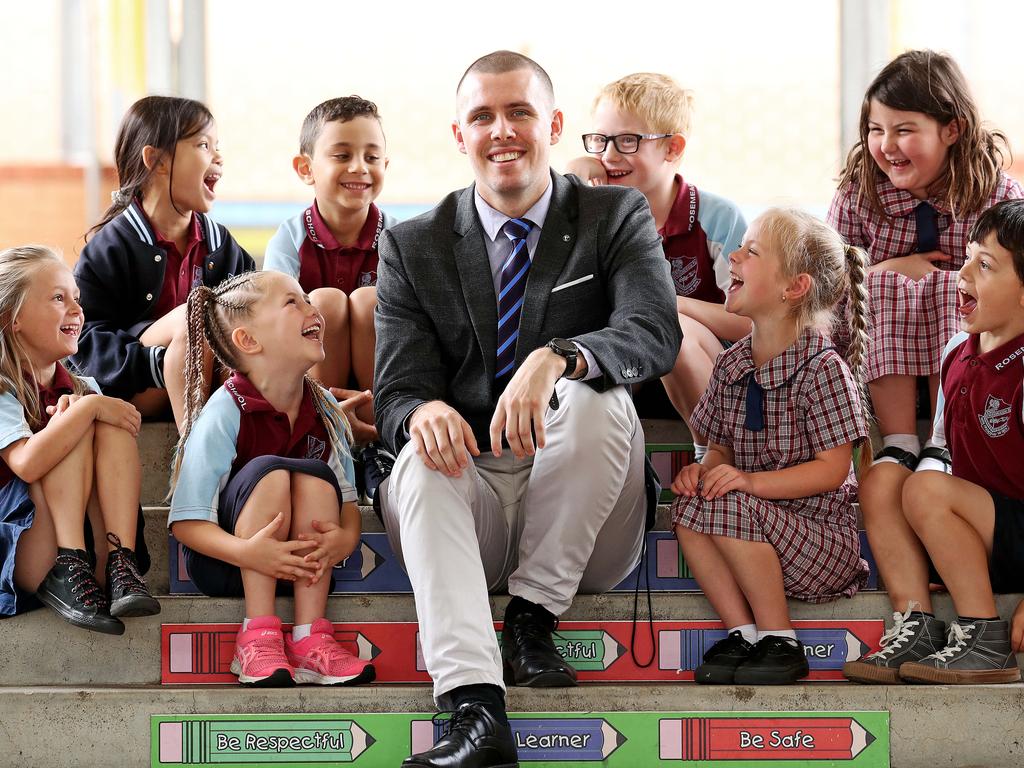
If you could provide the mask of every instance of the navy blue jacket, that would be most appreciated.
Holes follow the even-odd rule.
[[[96,379],[105,394],[128,399],[149,388],[165,386],[159,362],[161,347],[144,347],[137,338],[145,324],[157,320],[152,315],[164,284],[166,252],[156,244],[156,238],[137,202],[133,202],[127,209],[103,227],[84,247],[74,270],[85,318],[77,354],[71,360],[77,370]],[[204,214],[199,215],[208,253],[203,265],[202,283],[212,288],[227,278],[255,268],[254,259],[237,244],[226,228]]]

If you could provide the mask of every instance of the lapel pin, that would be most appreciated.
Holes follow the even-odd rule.
[[[564,242],[568,242],[571,240],[571,236],[569,234],[565,234],[564,236],[563,234],[563,240]]]

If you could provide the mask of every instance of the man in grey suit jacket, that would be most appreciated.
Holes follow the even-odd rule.
[[[439,705],[455,709],[453,729],[432,750],[409,758],[407,766],[504,766],[516,764],[516,752],[505,714],[503,678],[518,685],[575,685],[575,672],[557,653],[550,634],[577,592],[604,592],[622,580],[639,562],[645,517],[643,433],[626,386],[660,376],[672,368],[681,340],[669,270],[645,197],[635,189],[588,186],[550,170],[549,148],[560,139],[563,121],[547,74],[531,59],[501,50],[470,65],[457,90],[456,144],[472,164],[476,184],[447,196],[434,210],[382,233],[379,251],[375,401],[379,434],[398,453],[394,471],[378,495],[391,544],[408,571],[415,595],[423,654]],[[500,651],[493,629],[488,591],[506,587],[510,594]]]

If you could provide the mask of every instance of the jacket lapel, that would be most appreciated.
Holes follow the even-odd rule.
[[[456,267],[473,328],[482,354],[487,380],[493,380],[495,372],[497,337],[497,304],[487,252],[483,241],[484,235],[476,213],[474,201],[474,186],[469,186],[461,195],[456,212],[455,231],[460,237],[454,248]]]
[[[517,343],[516,360],[519,365],[528,354],[550,339],[540,338],[550,294],[565,267],[576,240],[576,220],[575,189],[562,175],[552,172],[553,193],[551,201],[528,277],[520,323],[520,335]]]

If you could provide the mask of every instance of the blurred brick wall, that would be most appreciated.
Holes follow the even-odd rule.
[[[83,235],[95,222],[89,221],[85,197],[84,172],[82,168],[60,165],[0,166],[0,248],[30,243],[39,243],[60,249],[69,264],[73,264],[84,242]],[[104,168],[101,172],[101,187],[98,209],[101,213],[110,205],[110,193],[116,186],[116,176],[112,168]]]

